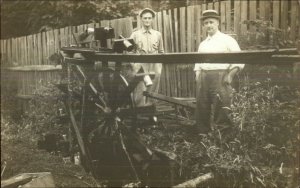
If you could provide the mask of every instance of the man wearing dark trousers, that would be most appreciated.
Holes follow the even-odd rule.
[[[208,133],[211,129],[211,117],[213,117],[213,121],[215,125],[226,126],[230,124],[230,120],[228,116],[233,90],[231,84],[233,77],[245,66],[242,64],[220,64],[198,63],[195,66],[194,70],[196,74],[196,91],[197,105],[195,115],[197,130],[201,133]],[[209,53],[231,52],[240,51],[240,47],[234,38],[219,31],[219,21],[220,17],[215,10],[207,10],[203,11],[201,19],[204,27],[208,35],[206,39],[199,44],[198,52]]]

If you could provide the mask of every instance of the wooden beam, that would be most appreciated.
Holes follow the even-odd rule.
[[[265,50],[247,50],[239,52],[210,53],[198,53],[194,52],[184,53],[176,53],[154,54],[120,54],[104,53],[100,53],[96,51],[88,50],[83,49],[81,52],[81,48],[64,48],[61,50],[65,50],[69,53],[81,53],[85,55],[88,60],[101,61],[126,62],[154,63],[175,64],[180,64],[187,63],[191,64],[198,63],[232,63],[255,64],[262,64],[260,65],[269,64],[287,64],[283,61],[276,61],[276,59],[271,57],[274,55],[279,55],[283,53],[293,52],[293,54],[297,53],[296,49],[284,50],[286,49],[278,50],[273,49]],[[300,61],[299,57],[298,58],[290,59],[289,63]]]
[[[214,177],[212,173],[208,173],[198,177],[191,180],[189,180],[185,182],[172,187],[173,188],[193,188],[191,187],[195,188],[200,184],[206,182]]]
[[[190,102],[178,100],[171,97],[166,96],[161,94],[150,92],[144,92],[143,95],[147,97],[151,97],[152,98],[157,99],[168,102],[173,104],[182,106],[187,107],[192,109],[196,109],[196,105]]]

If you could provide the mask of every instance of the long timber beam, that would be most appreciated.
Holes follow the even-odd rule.
[[[66,53],[80,53],[89,60],[100,61],[123,62],[155,63],[172,64],[183,64],[206,63],[231,63],[254,64],[267,64],[265,65],[271,64],[275,65],[291,63],[300,62],[300,55],[297,55],[297,49],[291,49],[289,50],[285,49],[277,50],[279,49],[261,50],[251,50],[236,52],[214,53],[198,53],[194,52],[186,53],[175,53],[153,54],[132,54],[104,53],[86,49],[74,48],[68,48],[60,49]],[[282,55],[288,51],[295,52],[295,55]]]

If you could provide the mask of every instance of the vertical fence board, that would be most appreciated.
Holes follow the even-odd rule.
[[[174,52],[175,51],[174,42],[174,32],[173,27],[174,29],[173,20],[171,8],[168,12],[168,22],[170,30],[169,41],[170,39],[170,52]]]
[[[181,7],[180,10],[180,44],[181,50],[179,51],[183,52],[186,52],[186,26],[185,17],[186,11],[185,7]]]
[[[163,30],[162,29],[163,33],[164,48],[166,52],[170,52],[169,46],[170,48],[170,46],[168,38],[170,31],[168,27],[168,16],[166,11],[165,10],[162,12]],[[165,67],[164,65],[165,72],[164,70],[165,76],[165,81],[169,84],[165,84],[166,89],[167,91],[167,95],[169,96],[173,96],[173,90],[171,77],[171,73],[169,69],[169,67],[171,66],[167,65]]]
[[[265,1],[259,1],[259,19],[261,19],[265,20],[266,18],[266,6],[267,2]]]
[[[53,31],[54,37],[54,48],[55,52],[59,52],[59,31],[60,30],[56,29]]]
[[[241,26],[240,28],[241,14],[241,4],[240,0],[236,0],[235,2],[234,0],[234,30],[235,34],[239,35],[240,34]]]
[[[179,52],[179,32],[178,28],[179,30],[178,26],[179,28],[178,19],[178,10],[176,7],[174,10],[174,29],[175,43],[175,47],[174,45],[175,49],[175,52]]]
[[[185,7],[181,7],[180,10],[180,40],[181,52],[185,52],[187,51],[186,44],[187,41],[186,40],[186,9]],[[186,96],[187,92],[187,85],[185,81],[186,81],[185,76],[185,69],[182,69],[180,72],[180,78],[182,82],[182,95],[185,96]]]
[[[240,34],[242,34],[246,33],[247,29],[247,24],[246,24],[243,22],[249,18],[247,18],[248,14],[248,2],[247,0],[243,0],[242,2],[241,0],[241,13],[240,26],[241,30],[240,28]],[[253,10],[256,11],[256,10],[257,9]]]
[[[187,52],[191,52],[193,48],[193,46],[192,41],[194,36],[193,35],[193,27],[194,23],[193,16],[194,18],[193,11],[193,6],[189,6],[188,8],[187,6],[187,32],[186,30],[187,34]]]
[[[28,51],[27,46],[27,38],[25,35],[23,38],[23,53],[24,57],[25,65],[28,65],[28,62],[27,49]]]
[[[195,8],[195,20],[196,18],[195,23],[196,27],[195,32],[196,38],[195,36],[196,40],[195,51],[197,51],[198,47],[199,43],[200,45],[202,30],[201,31],[202,25],[202,23],[200,17],[201,19],[201,5],[196,5]]]
[[[17,63],[16,56],[16,51],[15,38],[12,38],[11,44],[12,48],[11,46],[12,52],[12,63],[15,64]]]
[[[34,59],[35,57],[35,65],[39,65],[39,51],[38,38],[38,34],[36,34],[34,35],[35,43],[34,49],[35,55]]]
[[[219,14],[220,12],[220,3],[218,1],[214,3],[214,10],[216,10]]]
[[[226,5],[226,31],[229,32],[234,30],[232,26],[232,21],[231,10],[232,12],[231,7],[231,1],[229,0],[224,2],[227,4]]]
[[[19,65],[23,65],[21,64],[23,63],[20,57],[20,50],[21,52],[20,45],[20,38],[18,37],[19,38],[15,38],[15,47],[16,51],[15,52],[16,57],[16,61]]]
[[[298,31],[300,30],[299,27],[300,27],[299,22],[300,15],[299,6],[300,6],[298,2],[296,1],[292,1],[291,4],[291,29],[290,38],[291,36],[290,40],[295,41],[296,37],[297,29]]]
[[[205,27],[201,27],[202,32],[200,33],[202,33],[201,38],[201,40],[204,40],[206,38],[207,34],[204,28]],[[201,15],[202,13],[202,12],[206,10],[207,9],[207,5],[206,4],[202,4],[201,11]]]
[[[48,53],[47,50],[48,50],[48,46],[47,41],[48,43],[47,39],[46,32],[42,32],[41,34],[43,35],[41,35],[42,41],[43,46],[44,46],[42,50],[43,50],[44,58],[45,60]],[[47,64],[46,61],[45,64]]]
[[[27,53],[28,61],[28,65],[31,65],[32,64],[32,60],[33,54],[32,56],[33,52],[32,44],[33,42],[32,35],[28,35],[30,36],[27,36]]]
[[[179,9],[177,8],[175,8],[173,12],[174,12],[174,28],[175,44],[174,46],[175,52],[179,52],[180,51],[179,46],[179,31],[180,27],[179,29],[178,17],[178,13]],[[177,94],[177,96],[181,96],[181,82],[180,75],[179,71],[178,66],[175,65],[174,67],[174,71],[176,71],[175,77],[176,75],[176,80],[177,86],[176,84],[177,90],[176,96]]]
[[[7,50],[6,41],[8,40],[1,40],[1,64],[7,64],[8,63],[7,60]]]
[[[7,41],[5,40],[1,40],[1,64],[8,63],[4,61],[6,61],[6,46],[5,48],[4,43]]]
[[[221,1],[220,12],[221,19],[220,26],[221,31],[224,32],[226,31],[226,1]]]
[[[66,42],[65,37],[64,28],[60,28],[62,29],[59,29],[60,33],[60,48],[63,47],[67,46],[66,45]]]
[[[38,64],[40,65],[46,63],[42,60],[44,59],[42,58],[46,56],[47,58],[47,54],[43,54],[43,48],[45,48],[48,46],[44,45],[42,47],[41,33],[39,33],[37,34],[38,38],[38,42],[37,40],[38,44],[38,47],[37,45],[38,51]]]
[[[207,11],[209,9],[213,9],[213,3],[208,3],[207,6]]]
[[[54,31],[52,30],[53,31],[48,31],[47,37],[48,39],[47,43],[49,51],[49,54],[50,56],[55,53],[55,42],[54,35]]]
[[[280,1],[278,0],[274,0],[273,3],[273,26],[277,28],[279,28],[280,18]]]
[[[286,0],[281,0],[281,4],[280,19],[281,20],[280,23],[280,27],[282,30],[283,32],[283,36],[285,40],[287,37],[288,20],[288,1]],[[300,19],[299,16],[298,19]]]
[[[249,20],[256,20],[257,14],[257,5],[256,1],[252,1],[250,0],[249,3]],[[249,28],[251,32],[254,32],[256,28],[255,26],[250,26]]]
[[[18,44],[20,47],[20,58],[22,65],[26,65],[26,63],[24,53],[24,49],[25,51],[24,46],[24,37],[19,37],[19,41],[17,42],[20,44]]]

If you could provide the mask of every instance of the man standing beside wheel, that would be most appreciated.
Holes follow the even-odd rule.
[[[194,70],[196,74],[196,93],[197,105],[195,115],[197,130],[201,133],[208,133],[211,128],[211,117],[213,116],[214,125],[227,126],[231,124],[230,120],[228,116],[233,90],[231,84],[233,77],[245,66],[242,64],[220,64],[198,63],[195,66]],[[220,17],[215,10],[207,10],[203,11],[201,19],[204,27],[208,35],[206,39],[199,44],[198,52],[209,53],[234,52],[241,50],[236,40],[230,36],[219,31],[219,25]]]
[[[162,35],[159,31],[152,29],[152,22],[155,17],[155,13],[152,9],[146,8],[141,11],[139,15],[141,20],[142,27],[133,32],[130,37],[134,40],[137,48],[135,53],[142,54],[151,54],[164,53]],[[162,71],[162,63],[135,63],[132,65],[134,73],[143,72],[147,73],[150,72],[154,72],[155,76],[152,81],[148,75],[144,77],[144,82],[139,83],[136,89],[133,93],[136,106],[143,106],[146,104],[146,99],[143,95],[143,92],[147,90],[148,91],[157,93],[159,88],[161,71]]]

